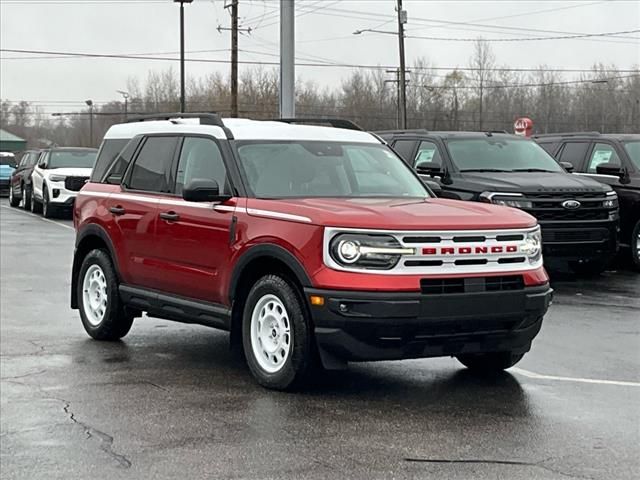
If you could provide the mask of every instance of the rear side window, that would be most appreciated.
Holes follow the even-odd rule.
[[[127,187],[131,189],[138,190],[160,192],[169,192],[172,185],[171,171],[177,142],[177,137],[148,137],[143,145],[133,165]]]
[[[117,156],[111,167],[107,170],[104,176],[104,183],[116,184],[120,184],[123,177],[140,143],[141,139],[139,138],[135,138],[131,140]]]
[[[109,139],[104,141],[101,147],[92,173],[91,180],[93,182],[101,182],[105,174],[114,162],[119,154],[128,142],[128,139]]]
[[[558,160],[571,163],[577,171],[580,171],[583,162],[587,151],[589,147],[589,142],[570,142],[566,143],[564,147],[560,153]]]

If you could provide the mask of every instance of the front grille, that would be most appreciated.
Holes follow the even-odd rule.
[[[553,243],[588,242],[601,242],[609,239],[609,232],[606,228],[594,229],[587,229],[582,228],[578,229],[543,229],[542,232],[543,243]]]
[[[423,279],[421,279],[421,293],[426,294],[435,295],[461,293],[470,293],[523,290],[524,286],[524,282],[521,275],[509,275],[505,276],[474,277],[464,278]]]
[[[70,176],[65,179],[65,189],[72,191],[80,191],[87,181],[88,181],[89,177]]]
[[[609,216],[609,209],[603,208],[603,203],[606,199],[605,193],[583,193],[579,192],[573,193],[562,193],[526,194],[525,199],[532,202],[532,208],[525,210],[540,221],[579,221],[602,220],[608,220]],[[580,208],[574,209],[568,209],[562,206],[562,203],[568,200],[575,200],[581,203]]]

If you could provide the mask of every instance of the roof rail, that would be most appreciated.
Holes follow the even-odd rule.
[[[601,135],[601,133],[597,131],[589,131],[587,132],[578,132],[558,133],[554,133],[536,134],[531,137],[533,138],[557,137],[570,137],[590,135]]]
[[[229,139],[234,139],[233,135],[230,129],[226,127],[220,116],[214,112],[205,112],[201,113],[197,112],[190,112],[188,113],[163,113],[135,116],[129,118],[125,123],[130,123],[150,121],[170,121],[176,119],[199,119],[201,125],[219,126],[224,132],[228,140]]]
[[[406,129],[404,130],[386,130],[378,131],[374,132],[379,135],[392,134],[427,134],[430,132],[426,129]]]
[[[491,133],[506,134],[510,134],[512,133],[505,130],[490,130],[484,133]]]
[[[361,131],[364,130],[359,125],[347,119],[331,118],[279,118],[271,120],[291,124],[328,124],[333,127],[338,128]]]

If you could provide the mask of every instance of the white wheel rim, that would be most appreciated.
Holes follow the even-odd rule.
[[[635,239],[636,244],[635,247],[637,259],[638,257],[640,260],[640,231],[639,231]]]
[[[256,304],[253,310],[251,320],[251,344],[254,356],[260,367],[268,373],[275,373],[281,370],[285,364],[290,354],[292,346],[291,325],[287,311],[282,301],[275,295],[269,294],[263,296]]]
[[[105,274],[99,265],[91,265],[86,271],[83,282],[83,309],[88,322],[94,327],[99,325],[103,319],[107,308],[108,302],[107,284]]]
[[[9,194],[9,199],[10,203],[13,203],[14,198],[13,189],[13,185],[10,185]]]

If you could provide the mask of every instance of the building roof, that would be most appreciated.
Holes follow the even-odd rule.
[[[7,131],[0,129],[0,141],[5,142],[26,142],[27,141]]]
[[[380,142],[375,136],[367,132],[330,127],[292,124],[275,121],[266,121],[230,118],[223,120],[225,125],[232,133],[236,140],[291,140],[314,141],[336,141],[379,144]],[[142,134],[165,133],[186,133],[210,135],[220,139],[227,138],[224,132],[220,126],[200,124],[199,119],[176,119],[155,121],[135,122],[115,125],[111,127],[105,136],[105,139],[126,139]]]

